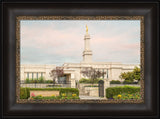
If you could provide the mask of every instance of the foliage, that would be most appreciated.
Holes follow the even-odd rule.
[[[30,83],[30,79],[28,78],[26,78],[25,83]]]
[[[55,99],[59,99],[57,100],[66,99],[79,99],[79,97],[77,96],[49,96],[43,97],[39,95],[40,96],[34,96],[30,98],[33,99],[52,99],[50,100]]]
[[[99,80],[103,80],[99,78],[92,81],[91,79],[83,78],[79,80],[79,83],[98,83]]]
[[[134,75],[134,79],[140,81],[140,68],[136,67],[135,67],[133,71]]]
[[[20,99],[28,99],[30,96],[30,91],[32,90],[36,90],[41,91],[43,90],[48,91],[52,91],[50,90],[54,91],[52,90],[60,91],[59,94],[60,92],[60,96],[64,93],[68,96],[72,96],[72,94],[77,94],[75,95],[79,96],[79,90],[76,88],[20,88],[20,93],[21,91],[20,95]]]
[[[70,95],[75,94],[78,96],[79,96],[79,90],[76,88],[61,88],[60,93],[61,96],[63,92],[64,93],[68,96],[72,96]]]
[[[27,89],[25,88],[20,88],[20,99],[27,99],[28,97],[27,93]]]
[[[45,87],[61,87],[63,86],[59,85],[53,84],[55,85],[48,85]]]
[[[83,78],[79,80],[79,83],[90,83],[90,79],[84,78]]]
[[[83,86],[86,87],[100,87],[97,85],[86,85],[88,86]]]
[[[51,70],[50,74],[49,72],[51,78],[52,77],[53,78],[53,82],[55,85],[55,82],[56,78],[60,79],[58,78],[64,75],[64,68],[62,67],[56,67],[55,69]]]
[[[121,73],[119,77],[122,79],[125,79],[125,81],[128,80],[128,81],[132,81],[133,82],[135,80],[140,81],[140,68],[136,67],[135,67],[132,72],[127,72]]]
[[[110,87],[106,89],[106,97],[109,98],[113,98],[113,96],[124,93],[129,93],[130,94],[138,92],[140,92],[140,87],[128,86],[126,85],[124,86]]]
[[[83,75],[83,76],[87,77],[91,79],[91,83],[94,84],[96,79],[103,77],[105,77],[103,76],[107,73],[103,71],[101,71],[101,70],[90,67],[85,67],[87,68],[83,68],[81,72]]]
[[[38,80],[38,82],[42,83],[46,82],[44,80],[44,77],[40,77]]]
[[[141,97],[140,92],[137,92],[132,94],[124,93],[117,95],[113,96],[113,99],[120,99],[124,100],[131,99],[141,99]]]
[[[53,83],[53,81],[51,80],[45,80],[44,77],[39,77],[38,79],[34,78],[36,79],[32,79],[26,78],[25,83]]]
[[[134,82],[129,80],[125,80],[124,82],[123,80],[123,84],[138,84],[138,82]]]
[[[114,80],[110,81],[110,84],[120,84],[122,83],[118,80]]]
[[[44,83],[53,83],[53,80],[45,80]]]

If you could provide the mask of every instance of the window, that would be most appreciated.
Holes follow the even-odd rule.
[[[34,76],[34,73],[32,73],[32,80]]]
[[[107,80],[108,78],[108,68],[107,70]]]
[[[27,72],[27,77],[29,80],[29,72]]]
[[[37,80],[38,78],[38,71],[37,73]]]

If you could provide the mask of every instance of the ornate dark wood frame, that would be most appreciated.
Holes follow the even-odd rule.
[[[69,116],[117,116],[147,116],[158,117],[158,109],[159,109],[157,105],[158,101],[158,84],[158,72],[159,68],[157,64],[158,64],[158,35],[157,18],[158,4],[157,2],[140,4],[142,3],[127,3],[123,4],[113,3],[79,3],[47,3],[43,4],[39,3],[24,3],[19,4],[9,3],[3,3],[3,29],[4,33],[3,40],[3,98],[3,113],[5,117],[21,116]],[[101,104],[97,103],[89,103],[77,104],[73,103],[67,104],[66,103],[60,104],[40,104],[30,103],[20,104],[16,102],[16,75],[17,65],[16,58],[16,54],[19,54],[19,51],[15,49],[19,48],[19,45],[16,45],[16,16],[144,16],[144,58],[141,55],[141,59],[144,59],[144,76],[145,83],[144,92],[145,90],[144,101],[146,103],[136,104],[128,104],[124,103],[114,104],[105,103]]]

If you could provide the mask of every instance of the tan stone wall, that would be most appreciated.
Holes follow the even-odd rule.
[[[30,91],[30,96],[31,98],[31,94],[34,93],[35,96],[41,95],[44,96],[53,96],[51,95],[59,96],[59,91]]]
[[[89,96],[98,97],[99,97],[99,92],[98,87],[85,87],[85,93],[89,93]]]

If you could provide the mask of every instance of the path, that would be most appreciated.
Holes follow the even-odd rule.
[[[94,100],[101,99],[106,99],[104,98],[99,97],[87,96],[80,96],[82,95],[78,96],[81,98],[79,99],[96,99]]]

